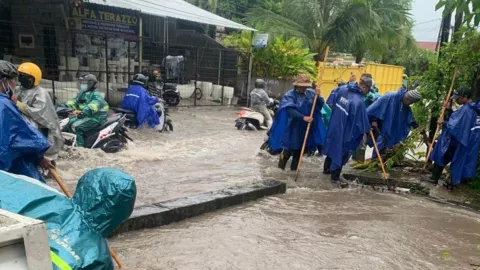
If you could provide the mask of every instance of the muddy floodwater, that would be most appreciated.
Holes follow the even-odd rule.
[[[121,168],[135,177],[138,189],[137,206],[210,191],[266,179],[285,180],[289,188],[286,194],[266,198],[240,206],[229,208],[159,228],[127,233],[110,239],[110,243],[129,269],[368,269],[476,269],[480,263],[480,214],[434,203],[422,198],[382,193],[356,189],[336,190],[322,173],[323,158],[319,157],[305,158],[298,183],[293,182],[296,173],[275,168],[278,159],[259,151],[265,132],[239,132],[233,127],[238,109],[211,107],[197,108],[180,108],[171,112],[175,130],[173,133],[161,134],[146,130],[131,131],[134,142],[125,151],[115,154],[79,149],[66,151],[59,162],[59,170],[70,189],[74,189],[78,178],[91,168],[108,166]]]

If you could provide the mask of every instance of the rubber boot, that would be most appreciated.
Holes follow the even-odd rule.
[[[325,175],[331,174],[330,168],[331,166],[332,160],[331,158],[327,156],[324,162],[324,167],[323,174],[327,174]]]
[[[298,167],[299,163],[300,156],[301,152],[299,151],[293,151],[292,156],[293,156],[291,165],[291,169],[292,171],[296,171]]]
[[[438,184],[439,180],[441,177],[442,173],[444,169],[445,168],[437,165],[434,165],[432,169],[432,174],[430,178],[431,182],[434,184]]]
[[[290,151],[285,151],[285,150],[281,152],[279,161],[278,166],[279,169],[285,170],[287,163],[290,158],[292,154]]]

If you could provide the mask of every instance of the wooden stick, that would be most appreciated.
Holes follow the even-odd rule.
[[[311,127],[311,123],[312,122],[308,123],[304,140],[302,148],[296,173],[295,182],[297,181],[300,171],[303,156],[308,138],[309,132]],[[319,90],[323,81],[323,77],[326,64],[328,57],[329,51],[329,47],[327,47],[322,65],[318,75],[316,87]],[[314,99],[312,106],[310,114],[310,117],[313,117],[315,111],[316,105],[318,99],[318,95],[316,93]]]
[[[441,125],[437,124],[437,127],[432,141],[429,146],[424,166],[424,169],[426,169],[428,164],[429,159],[433,150],[433,145],[435,141],[439,134]],[[458,71],[458,67],[455,67],[455,71],[452,80],[450,88],[448,93],[445,99],[444,103],[448,102],[453,91],[455,81],[457,77]],[[439,123],[444,117],[446,107],[443,107],[443,103],[442,105],[442,110],[438,120]]]
[[[61,179],[58,175],[55,169],[51,168],[48,169],[49,172],[60,187],[64,193],[68,198],[72,198],[72,194],[70,193],[65,185]],[[109,247],[109,250],[112,257],[119,267],[119,268],[123,268],[124,265],[118,257],[116,253]]]
[[[374,135],[372,131],[369,132],[373,142],[375,151],[376,151],[377,156],[381,166],[383,174],[383,177],[386,182],[388,181],[388,179],[385,167],[384,168],[383,160],[381,156],[375,139]]]

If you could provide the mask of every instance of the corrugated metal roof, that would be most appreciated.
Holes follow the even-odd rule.
[[[214,14],[182,0],[89,0],[88,2],[102,5],[106,5],[128,9],[139,10],[143,13],[163,17],[168,17],[190,21],[206,24],[226,27],[235,29],[257,31],[254,29],[243,25]]]

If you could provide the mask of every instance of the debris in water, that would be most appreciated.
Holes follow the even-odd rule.
[[[443,252],[441,255],[441,259],[447,259],[449,257],[449,253],[447,252]]]

